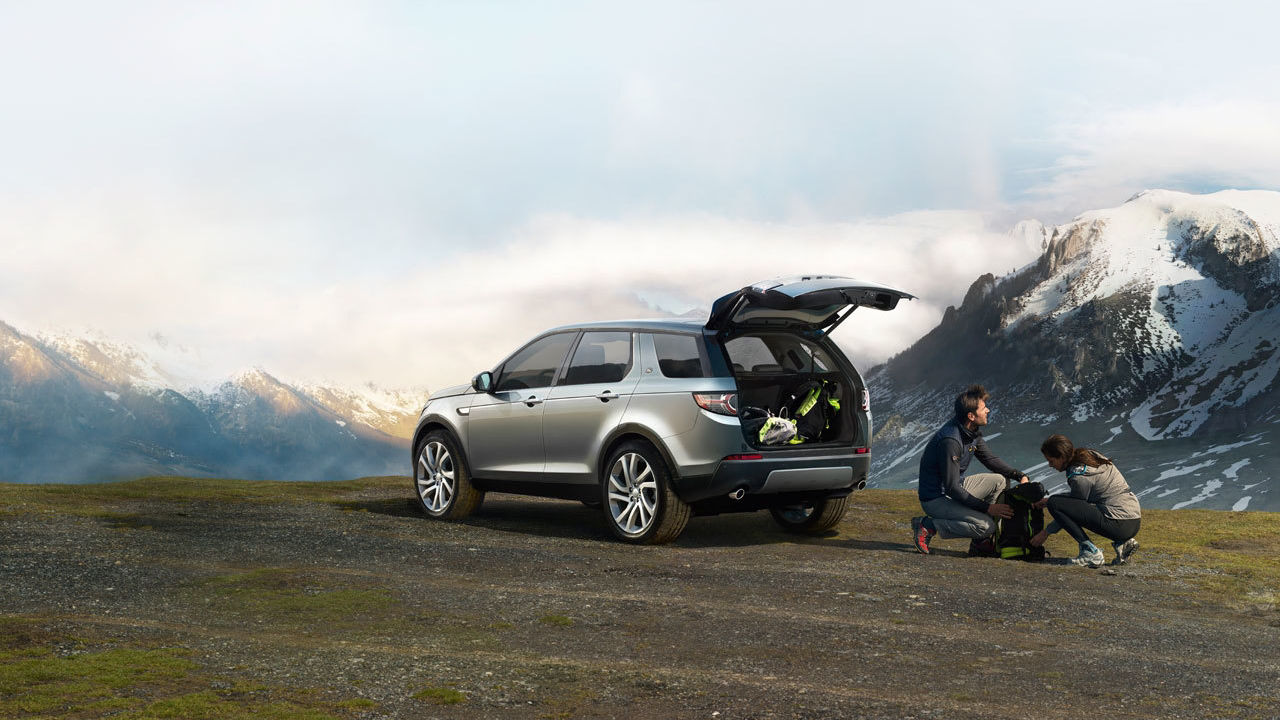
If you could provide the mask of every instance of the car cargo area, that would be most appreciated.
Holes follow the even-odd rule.
[[[739,390],[738,406],[744,434],[751,445],[760,449],[794,449],[807,446],[850,443],[857,434],[861,388],[851,388],[850,378],[838,370],[836,363],[823,348],[795,334],[782,332],[741,335],[724,343]],[[819,429],[799,443],[765,444],[760,442],[760,429],[768,413],[795,419],[797,407],[803,402],[806,388],[813,388],[815,382],[821,385],[834,403],[822,402],[825,422],[817,424]]]
[[[858,407],[844,380],[838,372],[810,374],[744,372],[735,374],[739,389],[739,411],[748,441],[755,447],[768,448],[793,448],[817,444],[851,442],[856,433],[856,414],[849,409]],[[827,424],[814,438],[806,438],[802,444],[762,445],[759,441],[759,431],[766,412],[790,416],[800,399],[795,396],[810,380],[827,381],[829,390],[840,406],[839,411],[832,406],[827,412]]]

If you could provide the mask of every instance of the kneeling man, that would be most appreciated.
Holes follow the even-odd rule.
[[[1027,483],[1027,477],[990,452],[982,436],[981,427],[987,425],[990,411],[985,402],[990,396],[981,385],[972,385],[955,399],[955,416],[938,430],[926,446],[920,463],[918,495],[925,516],[912,518],[913,542],[919,552],[929,554],[929,540],[938,533],[943,539],[964,537],[972,538],[970,555],[988,555],[994,552],[992,537],[996,528],[996,518],[1012,518],[1011,506],[994,502],[1006,485],[1006,479]],[[992,472],[963,476],[974,457]]]

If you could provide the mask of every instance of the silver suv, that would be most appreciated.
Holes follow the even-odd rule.
[[[617,537],[631,543],[667,543],[679,536],[691,515],[769,509],[780,526],[795,532],[822,532],[836,525],[844,515],[850,493],[865,486],[870,458],[871,418],[868,393],[861,377],[828,336],[859,306],[890,311],[909,293],[848,278],[816,275],[774,280],[731,293],[715,301],[708,320],[597,322],[549,329],[469,384],[434,392],[423,410],[412,443],[415,495],[427,516],[457,520],[475,511],[488,491],[566,498],[601,507],[605,522]],[[801,415],[809,421],[804,432],[780,444],[764,443],[768,415]]]

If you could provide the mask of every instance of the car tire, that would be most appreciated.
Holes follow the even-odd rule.
[[[843,518],[846,513],[849,496],[835,498],[826,498],[811,505],[797,506],[782,506],[770,508],[770,513],[775,521],[786,531],[801,534],[819,534],[824,533],[835,527]]]
[[[443,430],[436,430],[427,434],[418,447],[414,469],[414,488],[419,507],[430,517],[451,520],[465,518],[478,508],[484,497],[484,492],[478,489],[471,483],[468,467],[465,459],[452,436]]]
[[[636,544],[664,544],[675,540],[683,531],[691,514],[691,508],[674,493],[671,484],[671,474],[660,453],[646,442],[630,441],[622,444],[611,453],[605,465],[601,485],[601,503],[605,520],[614,535],[625,542]]]

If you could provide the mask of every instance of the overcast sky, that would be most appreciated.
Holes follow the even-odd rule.
[[[1227,187],[1280,189],[1280,58],[1273,47],[1280,13],[1265,3],[727,3],[27,2],[0,0],[0,319],[31,333],[90,330],[144,345],[157,334],[191,350],[211,376],[257,365],[287,379],[431,386],[463,382],[538,331],[558,323],[687,311],[747,283],[790,272],[840,273],[899,287],[921,297],[891,313],[862,312],[837,335],[862,365],[884,360],[929,330],[981,272],[1002,274],[1035,258],[1039,248],[1008,232],[1023,218],[1061,224],[1082,211],[1114,206],[1148,186],[1207,192]]]

